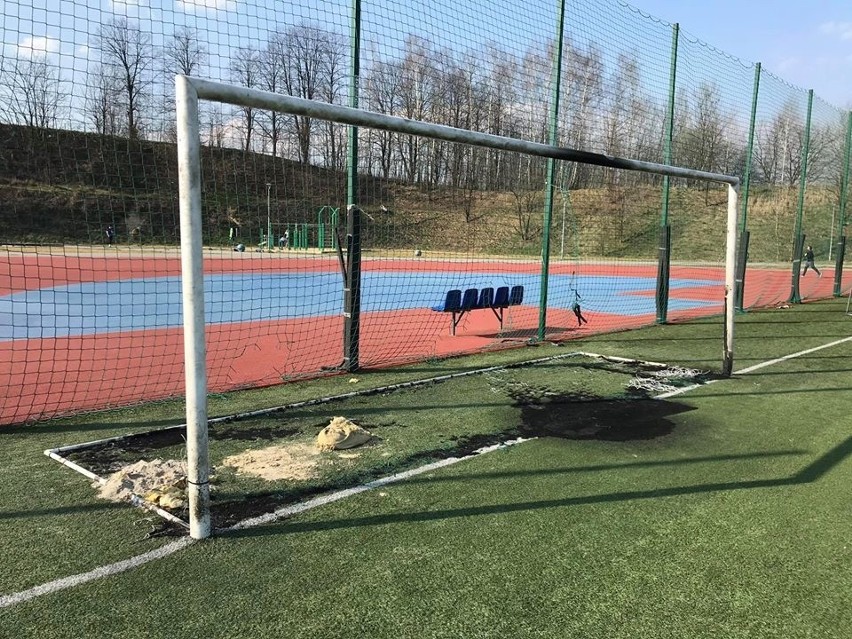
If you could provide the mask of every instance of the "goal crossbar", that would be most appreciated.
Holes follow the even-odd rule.
[[[207,428],[207,384],[202,257],[201,181],[199,100],[259,108],[291,115],[301,115],[336,123],[400,133],[553,159],[680,178],[727,184],[727,203],[723,350],[722,375],[729,376],[733,370],[734,302],[739,177],[589,152],[441,125],[196,78],[179,75],[175,77],[178,161],[184,342],[186,382],[187,450],[187,476],[191,537],[198,539],[210,536],[208,435]]]
[[[249,106],[292,115],[301,115],[337,123],[412,135],[560,160],[576,162],[612,168],[658,174],[672,177],[717,182],[739,187],[741,180],[735,176],[613,156],[551,145],[431,123],[275,93],[183,76],[200,99],[240,106]]]

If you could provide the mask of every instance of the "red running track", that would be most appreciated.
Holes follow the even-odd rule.
[[[183,395],[183,332],[179,327],[120,333],[0,342],[0,387],[5,395],[0,412],[0,424],[13,424],[67,414]],[[321,317],[207,326],[208,385],[211,392],[274,385],[284,380],[321,374],[320,366],[332,369],[341,363],[343,326],[341,317]],[[449,355],[522,345],[538,332],[537,306],[510,307],[502,331],[495,316],[486,310],[468,314],[452,337],[448,315],[424,309],[369,313],[362,316],[361,362],[364,367],[387,366]],[[12,256],[8,260],[9,277],[0,279],[0,294],[73,283],[180,275],[180,261],[176,258]],[[656,321],[652,315],[632,316],[584,312],[590,323],[579,330],[572,312],[553,308],[548,311],[547,338],[555,341],[649,325]],[[790,270],[750,268],[746,279],[746,308],[773,306],[790,297]],[[672,298],[719,300],[719,304],[668,315],[671,321],[722,312],[722,285],[689,289],[672,289]],[[581,265],[583,275],[614,275],[655,277],[655,265]],[[834,274],[827,268],[821,278],[806,276],[799,285],[803,300],[831,297]],[[365,260],[364,270],[429,271],[436,265],[426,260]],[[538,273],[538,263],[464,262],[465,271]],[[328,271],[337,268],[336,258],[286,258],[286,269]],[[722,279],[721,268],[672,266],[672,278]],[[205,258],[206,273],[242,272],[247,268],[242,258]],[[252,260],[251,272],[281,272],[283,259]],[[556,264],[550,273],[569,274],[577,265]],[[313,341],[291,339],[295,335],[314,335]],[[653,290],[634,293],[653,296]]]

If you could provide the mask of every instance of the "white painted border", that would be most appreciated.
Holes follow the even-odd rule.
[[[736,371],[734,375],[743,375],[776,364],[841,344],[852,340],[852,335],[826,344],[801,351],[778,358],[764,362]],[[720,380],[710,380],[702,384],[695,384],[683,387],[676,390],[655,396],[655,399],[666,399],[695,389],[699,387],[713,383]]]
[[[448,458],[413,469],[381,478],[356,487],[342,490],[301,503],[285,507],[271,513],[242,521],[224,530],[229,531],[247,529],[268,523],[355,495],[445,467],[491,452],[504,449],[528,441],[533,438],[517,438],[503,443],[481,448],[466,456]],[[191,537],[184,537],[152,551],[80,574],[55,580],[20,592],[8,595],[0,595],[0,610],[42,596],[87,583],[94,580],[121,573],[161,558],[171,555],[196,541]]]
[[[298,504],[285,507],[271,513],[242,521],[224,530],[231,531],[246,529],[265,524],[361,493],[444,467],[490,452],[522,443],[531,439],[520,438],[480,449],[470,455],[457,458],[449,458],[414,469],[378,479],[363,485],[339,491]],[[50,594],[98,579],[124,572],[158,559],[171,555],[195,542],[191,537],[184,537],[152,551],[83,573],[48,582],[21,592],[0,596],[0,610],[45,595]],[[735,373],[740,375],[841,344],[852,340],[852,336],[745,368]],[[671,392],[658,395],[655,399],[664,399],[681,394],[702,386],[695,384]],[[590,353],[571,353],[554,357],[565,357],[571,355],[595,355]],[[624,361],[624,359],[599,355],[600,358]],[[709,380],[708,384],[719,380]]]

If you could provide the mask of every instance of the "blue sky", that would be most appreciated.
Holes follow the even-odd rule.
[[[762,61],[765,69],[802,89],[812,88],[823,99],[842,108],[852,108],[852,0],[782,0],[749,2],[745,0],[631,0],[631,5],[668,23],[678,22],[686,36],[699,39],[746,62]],[[5,54],[46,53],[62,57],[61,65],[84,71],[86,49],[97,24],[113,15],[128,15],[155,33],[170,33],[176,25],[186,25],[208,35],[211,56],[224,56],[235,41],[246,42],[261,37],[261,33],[308,18],[346,33],[346,15],[340,9],[349,7],[351,0],[78,0],[0,0],[0,26]],[[527,37],[537,40],[552,32],[553,19],[546,13],[557,6],[556,0],[533,0],[521,5],[509,0],[489,0],[489,5],[473,0],[425,0],[409,2],[365,0],[368,14],[377,24],[393,15],[405,25],[438,28],[440,24],[452,26],[457,17],[475,22],[480,36],[489,33],[498,36],[503,28],[527,32]],[[568,0],[569,11],[591,25],[600,22],[600,29],[618,28],[608,23],[623,0]],[[459,32],[447,35],[472,41],[478,36],[456,23]],[[385,32],[383,46],[394,47],[389,33]],[[657,65],[665,77],[667,68],[664,60]],[[642,42],[635,43],[640,50],[650,53]],[[511,11],[512,21],[505,22],[506,11]],[[646,31],[652,31],[650,23],[646,23]],[[226,59],[219,64],[227,67]]]
[[[852,109],[852,0],[761,0],[750,2],[746,0],[711,0],[699,2],[692,0],[633,0],[630,4],[668,22],[679,23],[682,30],[732,55],[751,62],[761,62],[766,69],[794,84],[806,89],[812,89],[824,99],[842,108]]]

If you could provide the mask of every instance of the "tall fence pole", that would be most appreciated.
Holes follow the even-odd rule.
[[[548,157],[543,223],[541,258],[541,280],[539,318],[537,338],[542,341],[545,337],[547,314],[547,307],[549,276],[550,240],[554,191],[555,169],[555,159]],[[552,91],[549,118],[549,143],[553,146],[558,146],[558,118],[559,112],[564,33],[565,0],[559,0],[559,13],[557,21],[557,34],[552,69]]]
[[[737,259],[736,288],[735,298],[736,302],[736,310],[742,312],[744,308],[744,295],[745,279],[748,256],[749,232],[747,226],[750,181],[755,131],[761,72],[762,65],[759,61],[755,66],[755,72],[749,130],[743,179],[740,196],[742,200],[742,209],[740,233],[739,255]]]
[[[667,322],[667,314],[669,290],[671,235],[669,221],[670,178],[666,175],[663,179],[662,207],[658,254],[658,269],[656,291],[656,322],[661,323]],[[664,139],[664,152],[663,163],[671,166],[673,159],[673,139],[675,108],[679,35],[679,24],[675,23],[672,27],[672,36],[668,106]]]
[[[796,221],[794,235],[792,279],[791,295],[789,301],[793,303],[801,303],[801,298],[799,288],[801,269],[801,262],[805,238],[802,232],[802,221],[807,180],[808,161],[813,101],[814,94],[813,90],[809,90],[806,122],[802,152],[800,181],[798,197]]]
[[[852,111],[849,111],[847,121],[845,151],[839,205],[837,235],[837,243],[835,265],[834,287],[833,294],[837,297],[842,295],[842,279],[845,251],[846,238],[845,234],[846,218],[850,172],[850,153],[852,153]]]
[[[360,229],[361,219],[360,212],[353,211],[358,205],[358,127],[349,124],[347,132],[348,139],[347,158],[347,209],[349,213],[347,224],[348,246],[349,251],[358,251],[358,255],[349,255],[348,259],[359,265],[360,273]],[[344,293],[344,366],[348,372],[354,372],[359,368],[360,310],[360,286],[353,287],[347,281]],[[353,0],[350,34],[350,53],[351,57],[349,99],[349,108],[358,109],[360,83],[361,0]],[[352,274],[348,272],[350,279]]]

